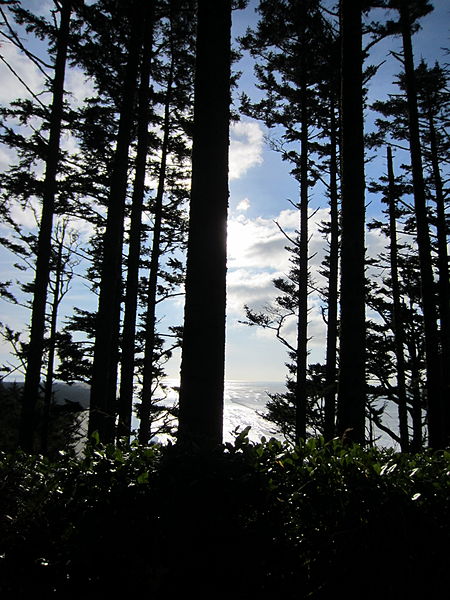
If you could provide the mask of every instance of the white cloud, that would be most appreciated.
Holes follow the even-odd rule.
[[[250,168],[262,164],[263,160],[262,153],[263,155],[264,139],[263,132],[260,125],[256,122],[248,121],[241,121],[232,125],[230,133],[231,135],[229,159],[229,180],[238,179],[244,175]]]
[[[81,70],[77,68],[73,69],[69,69],[66,74],[65,88],[71,95],[71,104],[77,107],[82,106],[86,98],[93,96],[95,92],[93,81],[85,76]]]
[[[272,281],[279,273],[268,271],[256,272],[250,269],[243,268],[229,271],[227,279],[227,312],[239,315],[243,319],[243,305],[247,304],[252,306],[256,305],[260,307],[265,304],[273,298],[275,293]]]
[[[228,236],[228,288],[227,298],[228,326],[234,330],[239,327],[238,320],[245,320],[244,303],[257,311],[271,304],[278,293],[273,284],[274,278],[286,276],[290,268],[290,253],[284,248],[290,243],[279,227],[293,239],[299,227],[299,214],[296,209],[290,208],[281,211],[274,219],[258,217],[252,219],[241,213],[229,219]],[[320,223],[329,219],[329,208],[322,208],[316,211],[310,209],[308,226],[309,238],[310,271],[313,285],[320,287],[325,285],[325,280],[318,272],[327,250],[327,241],[319,231]],[[322,300],[317,291],[312,290],[309,299],[308,330],[310,354],[309,362],[315,362],[323,359],[326,330],[321,311]],[[286,338],[295,346],[296,320],[293,316],[286,321],[283,331]],[[249,335],[255,340],[272,340],[276,346],[273,332],[249,328]],[[369,232],[367,240],[370,255],[379,250],[383,240]]]
[[[1,172],[5,172],[14,161],[16,157],[16,153],[10,149],[5,147],[0,147],[0,168]]]
[[[236,208],[237,211],[243,212],[247,211],[250,207],[250,202],[248,198],[245,198],[239,202]]]
[[[37,226],[37,223],[40,218],[40,205],[37,199],[34,198],[30,199],[25,207],[18,204],[12,204],[10,212],[12,220],[17,224],[31,230],[35,230]]]
[[[299,220],[300,218],[299,211],[294,209],[286,209],[282,210],[275,220],[283,230],[288,231],[293,231],[299,228]]]
[[[43,77],[35,65],[10,42],[2,41],[1,52],[4,59],[33,92],[37,93],[42,89]],[[0,64],[0,73],[2,81],[0,88],[0,103],[7,104],[18,98],[29,97],[29,94],[24,86],[3,61]]]
[[[274,219],[258,217],[252,219],[240,214],[229,219],[228,228],[228,268],[243,268],[266,269],[280,271],[287,271],[290,266],[290,254],[284,249],[288,245],[292,245],[287,237],[294,238],[299,226],[299,212],[293,208],[281,211]],[[310,238],[309,243],[309,251],[312,266],[319,265],[323,258],[326,247],[326,242],[319,230],[320,222],[328,219],[328,209],[320,209],[315,212],[310,208],[310,218],[308,224]]]
[[[228,268],[280,269],[287,268],[288,263],[285,259],[286,252],[284,251],[285,239],[273,221],[259,217],[255,219],[248,219],[242,214],[234,219],[230,219],[228,226]]]
[[[286,250],[289,241],[280,229],[293,238],[298,227],[299,214],[296,209],[288,209],[280,212],[274,220],[260,217],[251,219],[241,213],[228,221],[228,308],[231,313],[243,314],[243,304],[260,307],[272,301],[277,293],[273,285],[273,278],[286,276],[291,266],[290,260],[291,256]],[[326,250],[326,242],[318,230],[319,223],[329,215],[325,208],[314,213],[310,211],[309,231],[310,231],[309,252],[311,257],[310,266],[313,281],[322,278],[317,272]],[[310,302],[315,302],[313,295]]]

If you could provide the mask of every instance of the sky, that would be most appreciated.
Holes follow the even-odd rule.
[[[299,216],[289,200],[296,202],[299,193],[298,185],[289,174],[289,167],[271,147],[268,140],[281,132],[267,130],[262,123],[244,117],[232,126],[230,138],[230,190],[228,238],[227,315],[226,377],[230,380],[265,381],[283,381],[286,374],[286,351],[271,332],[244,325],[240,321],[245,320],[244,303],[257,309],[271,303],[275,294],[272,279],[285,275],[289,269],[289,254],[285,249],[287,242],[279,227],[292,234],[298,226]],[[448,0],[434,0],[435,12],[422,20],[422,29],[414,38],[416,62],[422,57],[431,62],[442,56],[442,47],[450,47],[449,35],[450,11]],[[380,68],[375,79],[369,85],[369,102],[396,91],[392,83],[393,77],[400,69],[399,64],[387,54],[389,50],[399,48],[400,40],[391,40],[373,48],[369,62],[377,64],[386,61]],[[311,273],[314,284],[323,284],[318,268],[324,256],[326,245],[318,231],[319,223],[328,218],[327,200],[319,189],[310,194],[310,237]],[[326,331],[320,308],[320,299],[314,291],[310,296],[309,335],[310,363],[323,360]],[[9,44],[3,43],[0,50],[31,89],[40,90],[41,77],[35,68]],[[89,294],[83,279],[75,278],[70,292],[64,302],[60,323],[64,323],[64,314],[70,314],[74,306],[91,310],[95,307],[95,299]],[[254,100],[261,94],[255,87],[252,60],[245,54],[235,68],[242,72],[238,89],[235,93],[235,106],[239,106],[237,96],[243,90]],[[0,103],[4,104],[25,94],[22,84],[0,62]],[[0,321],[17,330],[25,330],[29,317],[28,311],[0,300]],[[78,70],[70,69],[65,87],[73,94],[73,100],[80,103],[92,92],[92,86]],[[248,26],[256,25],[255,0],[251,0],[247,9],[233,13],[233,38],[243,34]],[[160,329],[182,321],[183,300],[179,297],[160,307]],[[1,281],[17,277],[13,267],[14,259],[7,251],[0,250]],[[367,253],[372,256],[383,248],[384,240],[375,232],[368,232],[366,238]],[[384,171],[383,156],[375,156],[367,168],[368,180]],[[33,227],[33,213],[29,210],[17,210],[15,217],[21,224]],[[167,367],[168,377],[178,378],[180,352],[176,352]],[[367,197],[367,218],[378,215],[380,208],[377,198]],[[6,169],[12,158],[9,150],[0,146],[0,169]],[[51,4],[46,0],[28,0],[27,5],[44,13]],[[6,360],[10,349],[4,343],[0,351],[0,363]],[[293,320],[288,326],[287,337],[295,335],[295,324]],[[89,233],[78,224],[81,237]],[[366,126],[370,127],[372,116],[368,112]],[[5,233],[4,227],[0,226],[0,235]],[[67,138],[65,144],[73,143]]]

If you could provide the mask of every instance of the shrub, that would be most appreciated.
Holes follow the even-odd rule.
[[[346,598],[401,598],[438,597],[449,581],[445,549],[450,541],[448,527],[450,454],[446,452],[406,455],[384,450],[367,450],[313,439],[293,449],[273,439],[257,444],[249,442],[244,432],[215,454],[205,455],[183,452],[175,447],[90,447],[81,461],[61,453],[56,462],[20,453],[0,456],[1,539],[0,558],[2,597],[19,598],[32,594],[36,597],[106,596],[112,587],[114,595],[144,593],[146,597],[195,593],[197,597],[237,597],[330,598],[345,594]]]

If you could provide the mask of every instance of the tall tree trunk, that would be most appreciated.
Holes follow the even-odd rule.
[[[208,0],[198,0],[197,52],[195,86],[191,194],[186,283],[186,294],[179,405],[179,425],[178,442],[208,450],[221,444],[223,433],[223,408],[225,341],[226,275],[226,238],[228,195],[228,161],[230,102],[230,55],[231,1],[227,0],[212,3]]]
[[[414,339],[406,340],[411,366],[412,412],[411,410],[412,420],[412,427],[413,433],[411,443],[411,451],[418,452],[423,449],[423,438],[422,415],[422,397],[420,387],[420,369],[416,345]]]
[[[116,411],[117,371],[119,348],[120,312],[122,288],[122,254],[126,198],[128,177],[128,157],[134,114],[137,77],[142,34],[142,11],[143,3],[138,0],[133,5],[132,26],[125,77],[123,83],[122,101],[114,160],[109,194],[107,219],[103,242],[103,253],[98,311],[97,315],[92,374],[88,434],[97,431],[102,442],[111,444],[114,440]]]
[[[402,316],[398,264],[398,252],[396,218],[396,202],[395,181],[392,156],[392,149],[388,145],[387,150],[388,184],[389,220],[390,254],[390,262],[393,308],[392,320],[395,343],[395,349],[397,372],[398,411],[399,423],[399,429],[402,451],[407,452],[409,448],[408,421],[405,375],[405,368],[404,349],[405,339]]]
[[[402,33],[409,125],[410,148],[415,212],[417,232],[417,243],[420,267],[422,307],[424,318],[425,344],[426,360],[429,445],[433,448],[438,449],[444,447],[444,420],[442,396],[442,378],[441,359],[439,351],[439,339],[437,325],[437,314],[435,300],[430,236],[427,215],[425,189],[423,174],[419,127],[416,86],[411,37],[411,22],[408,3],[402,2],[399,9]]]
[[[159,269],[160,251],[163,215],[163,201],[165,186],[166,172],[170,130],[170,112],[172,97],[174,58],[172,57],[169,74],[166,96],[163,138],[161,150],[161,159],[157,191],[154,206],[154,219],[153,234],[147,293],[147,308],[145,322],[145,340],[143,374],[140,414],[139,440],[140,444],[148,444],[151,436],[151,410],[154,382],[154,371],[156,336],[156,322],[157,288]]]
[[[150,111],[150,80],[153,39],[153,2],[151,2],[146,17],[145,37],[143,45],[143,53],[141,65],[138,107],[138,137],[135,164],[135,171],[130,220],[129,243],[123,327],[122,334],[122,354],[119,399],[119,414],[117,434],[117,438],[129,441],[131,432],[134,382],[136,327],[139,279],[139,271],[142,229],[142,217],[149,138],[148,130]]]
[[[438,270],[439,278],[438,283],[441,351],[442,355],[442,372],[443,380],[442,384],[445,421],[445,445],[450,445],[450,323],[450,285],[447,240],[447,230],[444,191],[439,162],[438,148],[435,127],[431,106],[430,105],[427,116],[429,128],[431,157],[435,190],[436,212],[437,216],[436,223],[438,248]]]
[[[328,297],[327,330],[326,354],[325,392],[324,397],[324,436],[327,441],[334,438],[335,434],[337,371],[338,299],[338,273],[339,251],[339,227],[337,178],[338,174],[337,151],[337,138],[334,101],[332,101],[330,108],[331,119],[330,124],[330,206],[330,237],[329,260]]]
[[[62,259],[64,232],[63,227],[62,237],[58,244],[55,269],[56,276],[55,280],[51,310],[50,323],[49,348],[47,362],[47,369],[44,387],[44,406],[41,439],[41,451],[45,456],[48,452],[49,432],[54,374],[55,345],[56,339],[57,321],[59,305],[61,300]]]
[[[300,223],[299,227],[300,235],[299,244],[298,299],[297,344],[296,371],[296,442],[306,438],[307,406],[308,399],[307,392],[307,361],[308,353],[307,349],[308,299],[308,181],[308,109],[306,97],[307,89],[304,70],[302,67],[302,77],[303,81],[301,85],[302,96],[301,119],[300,189]]]
[[[357,443],[364,443],[365,433],[365,352],[365,248],[364,243],[365,209],[364,142],[362,66],[363,62],[362,51],[361,0],[341,0],[342,76],[341,107],[342,129],[342,221],[341,244],[340,349],[340,363],[337,420],[337,430],[340,435],[346,434],[346,438]]]
[[[50,117],[49,136],[43,190],[41,218],[38,239],[38,248],[37,253],[28,355],[24,386],[19,443],[22,449],[29,452],[33,451],[34,441],[36,404],[39,396],[40,376],[44,344],[47,291],[50,273],[51,243],[55,198],[57,187],[56,179],[60,154],[60,140],[63,112],[64,84],[67,52],[72,4],[71,0],[63,0],[61,10],[61,17],[58,35],[54,77],[52,89],[53,96]]]

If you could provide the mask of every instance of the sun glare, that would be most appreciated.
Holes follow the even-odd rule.
[[[228,262],[235,266],[239,266],[239,264],[244,258],[252,241],[248,231],[248,226],[246,232],[246,226],[247,220],[242,214],[236,219],[230,220],[228,224],[227,233],[227,244]]]

